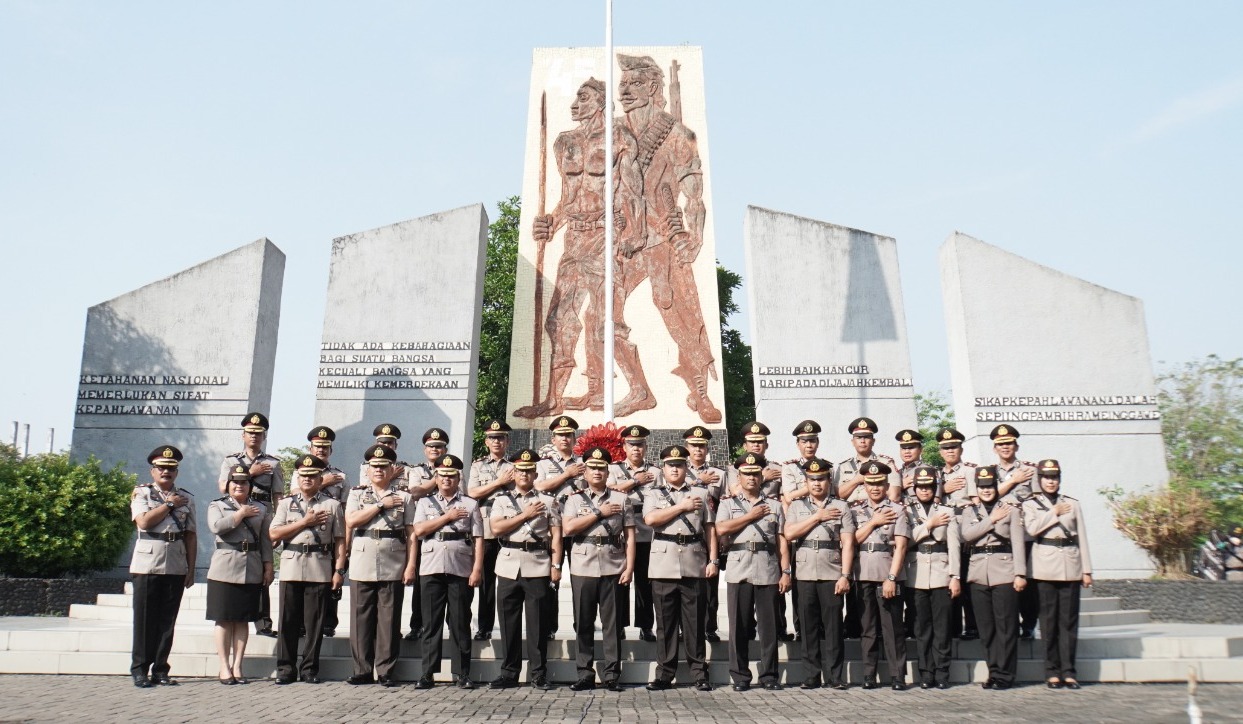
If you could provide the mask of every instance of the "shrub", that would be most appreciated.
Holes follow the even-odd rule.
[[[136,482],[135,476],[125,473],[120,465],[106,472],[94,457],[84,463],[71,462],[66,453],[30,456],[21,460],[11,448],[0,452],[0,531],[0,572],[17,577],[57,577],[65,573],[79,573],[107,568],[114,565],[128,543],[134,531],[129,512],[130,496]]]
[[[1124,494],[1118,487],[1100,490],[1114,512],[1114,526],[1145,551],[1156,565],[1160,577],[1182,577],[1187,575],[1189,558],[1199,539],[1211,526],[1213,503],[1205,494],[1193,488],[1172,485],[1167,488],[1153,492]]]

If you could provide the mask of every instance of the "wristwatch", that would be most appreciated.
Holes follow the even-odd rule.
[[[887,575],[886,580],[890,582],[896,582],[896,576],[892,573]]]
[[[170,510],[174,510],[176,506],[175,506],[174,502],[170,501],[166,501],[165,504],[168,508]]]
[[[336,575],[337,574],[343,576],[343,577],[347,575],[348,569],[344,568],[339,568],[335,570]]]
[[[787,575],[791,575],[792,573],[792,569],[790,568],[784,568],[786,569],[782,569],[782,574]]]
[[[550,565],[555,569],[560,570],[562,569],[562,564],[554,563]]]
[[[721,564],[721,558],[718,557],[707,562],[718,567],[719,568]]]

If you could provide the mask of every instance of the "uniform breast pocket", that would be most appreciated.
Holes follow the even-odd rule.
[[[135,557],[141,556],[145,556],[149,557],[154,555],[154,546],[152,541],[141,541],[141,540],[136,543],[134,551]]]
[[[513,558],[517,552],[513,549],[507,548],[502,548],[498,554],[500,558],[507,559]]]
[[[294,553],[289,550],[283,550],[280,557],[281,559],[282,565],[288,564],[292,564],[294,557]]]
[[[666,553],[671,549],[671,544],[666,541],[653,541],[651,545],[651,552],[654,554]]]
[[[810,559],[810,552],[801,548],[797,551],[795,559],[797,564],[803,564],[807,563]]]
[[[365,553],[369,550],[370,542],[368,538],[365,538],[365,533],[361,535],[356,534],[352,541],[351,552],[353,554],[358,554]]]

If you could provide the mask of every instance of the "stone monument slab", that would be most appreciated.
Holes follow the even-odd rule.
[[[846,440],[849,421],[862,415],[873,418],[881,429],[876,450],[897,457],[892,433],[916,424],[910,356],[900,282],[896,242],[893,238],[753,206],[747,208],[744,237],[747,272],[745,279],[751,313],[753,366],[757,417],[771,428],[770,455],[779,460],[798,456],[791,431],[802,419],[813,418],[822,425],[821,454],[835,463],[853,453]]]
[[[333,241],[324,325],[318,360],[315,420],[305,423],[328,425],[337,431],[334,462],[352,475],[365,448],[374,442],[373,428],[384,421],[398,425],[403,434],[399,449],[402,458],[414,463],[422,460],[421,435],[429,427],[440,427],[450,434],[449,452],[470,460],[488,220],[482,204],[476,204],[338,238]]]
[[[710,169],[701,51],[700,47],[618,47],[615,59],[606,59],[604,48],[539,48],[533,54],[508,403],[509,421],[515,428],[544,431],[553,415],[572,414],[584,427],[603,422],[604,268],[604,123],[606,63],[616,62],[614,154],[615,188],[615,294],[615,418],[622,423],[680,431],[696,424],[722,430],[724,405]]]
[[[967,437],[965,458],[984,464],[997,461],[987,434],[998,424],[1006,423],[1019,429],[1020,459],[1057,458],[1064,469],[1064,492],[1082,501],[1092,547],[1094,571],[1101,578],[1148,576],[1153,568],[1144,553],[1113,527],[1111,514],[1099,488],[1117,486],[1129,491],[1166,485],[1168,478],[1142,301],[1036,263],[956,231],[941,247],[940,260],[955,409],[959,428]]]
[[[201,531],[206,529],[206,504],[219,495],[216,480],[222,458],[240,448],[240,420],[250,409],[267,413],[270,405],[285,257],[268,239],[261,239],[216,258],[88,309],[71,451],[75,459],[83,460],[92,455],[109,467],[119,462],[143,484],[150,482],[146,457],[159,444],[173,444],[185,454],[177,484],[194,494]],[[214,549],[212,535],[199,535],[198,567],[206,570]],[[128,551],[119,565],[128,566]]]

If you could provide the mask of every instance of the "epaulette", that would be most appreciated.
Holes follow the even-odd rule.
[[[1024,460],[1020,460],[1018,461],[1021,466],[1037,467],[1034,463]]]
[[[1059,493],[1059,499],[1062,498],[1076,502],[1079,502],[1078,499],[1068,495]]]
[[[176,488],[177,493],[183,493],[190,496],[190,497],[194,497],[193,492],[192,494],[189,490],[182,488]]]
[[[213,502],[223,502],[229,499],[229,496],[225,495],[220,497],[213,500]]]
[[[964,467],[968,467],[972,468],[979,467],[977,463],[966,461],[962,461],[961,463]]]
[[[765,497],[767,497],[767,499],[773,500],[780,501],[780,500],[779,496],[770,495]]]
[[[359,491],[364,490],[371,486],[361,484],[350,489],[354,490],[358,490]]]

